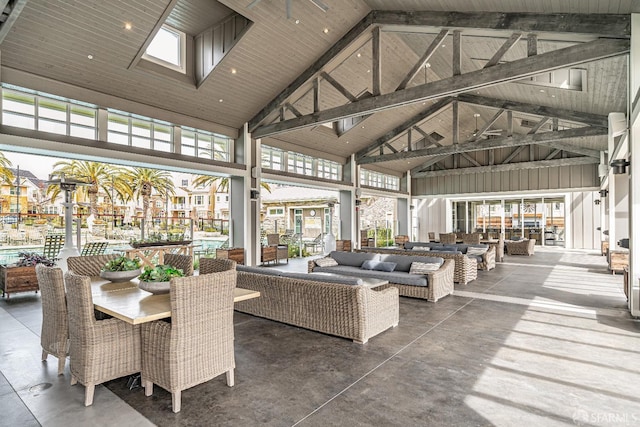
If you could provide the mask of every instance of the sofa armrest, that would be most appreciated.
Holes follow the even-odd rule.
[[[363,289],[363,313],[360,318],[362,325],[363,338],[362,343],[365,343],[370,338],[391,327],[397,326],[399,321],[399,292],[397,288],[393,287],[389,287],[382,290],[368,289]]]
[[[447,259],[442,266],[438,270],[427,274],[429,290],[429,301],[435,302],[442,297],[453,293],[454,287],[454,279],[455,261],[452,259]]]
[[[488,271],[496,267],[496,247],[492,245],[482,256],[482,265],[478,267],[484,270]]]

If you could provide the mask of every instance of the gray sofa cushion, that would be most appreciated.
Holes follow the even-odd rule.
[[[364,270],[360,268],[351,266],[341,266],[329,267],[315,267],[313,272],[326,272],[363,278],[374,278],[386,280],[392,283],[419,286],[428,286],[427,276],[417,275],[411,275],[406,272],[400,272],[396,271],[392,272],[385,272],[373,270]]]
[[[282,277],[292,278],[306,280],[311,280],[328,283],[335,283],[349,285],[363,285],[363,280],[357,277],[326,273],[314,272],[312,273],[287,272],[283,272]],[[330,266],[325,268],[331,268]]]
[[[405,242],[404,244],[404,248],[407,249],[411,249],[415,246],[425,246],[430,247],[431,243],[429,242]]]
[[[283,271],[271,268],[247,266],[238,264],[236,267],[236,270],[251,273],[268,275],[277,276],[281,276],[283,273]]]
[[[332,251],[330,254],[331,258],[335,259],[340,265],[349,266],[360,267],[364,261],[369,260],[379,260],[381,255],[374,253],[360,253],[352,252]]]
[[[387,262],[394,262],[397,264],[395,270],[395,271],[409,273],[412,262],[436,263],[440,266],[444,263],[443,259],[436,256],[432,256],[402,255],[381,255],[381,260]]]
[[[394,271],[396,267],[396,263],[392,262],[386,262],[374,260],[367,260],[362,263],[361,268],[367,270],[372,270],[390,272]]]

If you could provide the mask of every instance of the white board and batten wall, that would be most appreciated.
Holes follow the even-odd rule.
[[[492,200],[517,197],[549,197],[564,193],[566,214],[565,222],[566,234],[566,247],[580,249],[599,249],[601,244],[601,233],[597,228],[604,226],[601,222],[601,209],[594,201],[599,198],[599,187],[597,165],[581,165],[576,166],[510,171],[506,172],[452,175],[426,178],[416,178],[412,180],[414,216],[418,223],[413,225],[420,240],[428,238],[428,232],[443,232],[452,230],[452,201],[475,200],[481,199]]]

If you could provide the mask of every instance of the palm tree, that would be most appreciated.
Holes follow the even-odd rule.
[[[12,183],[14,179],[14,175],[10,168],[12,164],[10,160],[9,161],[1,151],[0,154],[0,181],[8,183]]]
[[[125,171],[122,177],[131,189],[130,193],[136,201],[142,197],[143,205],[143,214],[146,224],[151,224],[151,212],[149,208],[150,200],[152,194],[154,190],[162,195],[166,197],[175,193],[171,173],[155,169],[137,167]]]
[[[90,205],[90,213],[97,217],[98,211],[97,203],[100,189],[110,197],[113,189],[123,199],[129,197],[130,189],[122,177],[124,170],[114,166],[102,163],[87,161],[71,160],[73,161],[61,161],[54,164],[54,169],[50,176],[62,178],[60,177],[70,178],[88,183],[88,185],[80,185],[76,187],[76,200],[88,200]],[[55,200],[61,190],[59,185],[50,185],[47,189],[47,193],[51,198],[51,200]]]
[[[210,204],[212,217],[215,212],[215,194],[219,192],[224,193],[228,193],[229,187],[229,178],[227,177],[204,175],[199,175],[194,179],[192,183],[194,187],[201,186],[210,186]],[[261,187],[270,193],[271,189],[268,183],[261,181]]]

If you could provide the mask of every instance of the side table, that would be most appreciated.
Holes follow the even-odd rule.
[[[235,261],[239,264],[244,264],[244,248],[230,248],[226,249],[216,248],[216,258],[223,259],[230,259]]]

